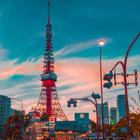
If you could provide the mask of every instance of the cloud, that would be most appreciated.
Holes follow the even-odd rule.
[[[2,43],[0,43],[0,57],[1,55],[0,60],[6,58],[9,52],[8,50],[4,48]]]
[[[17,74],[26,75],[37,75],[37,74],[39,75],[41,73],[42,67],[43,66],[41,62],[42,59],[37,59],[39,60],[35,61],[32,59],[33,60],[28,60],[20,64],[16,62],[18,62],[18,59],[13,59],[15,60],[5,60],[0,63],[4,66],[1,68],[0,69],[0,80],[3,80],[8,78],[12,76]]]
[[[65,59],[57,61],[56,66],[56,70],[59,77],[58,78],[58,94],[61,96],[59,97],[64,96],[62,100],[60,97],[60,103],[61,101],[63,107],[65,107],[64,109],[67,113],[66,104],[67,104],[65,100],[67,100],[70,98],[74,98],[89,96],[92,92],[93,91],[97,93],[100,93],[99,71],[99,61],[85,58],[72,58],[70,59]],[[124,90],[122,87],[124,86],[119,86],[111,88],[115,90],[112,91],[104,89],[104,99],[105,101],[109,101],[109,105],[111,106],[115,106],[114,101],[119,94],[124,94]],[[115,64],[118,60],[123,60],[123,58],[117,58],[113,59],[105,59],[103,62],[103,73],[105,73],[109,71]],[[129,58],[129,66],[128,68],[129,72],[133,72],[129,69],[135,69],[139,64],[140,56],[134,56]],[[135,94],[133,92],[140,88],[140,86],[136,88],[136,87],[132,85],[132,88],[131,86],[128,88],[129,92],[129,96],[135,96]],[[89,106],[89,103],[86,103],[87,105],[86,111],[91,112],[91,107],[87,107]],[[84,106],[80,105],[83,107],[75,111],[82,111]],[[118,67],[118,70],[122,72],[121,67]],[[132,64],[135,62],[135,65]],[[72,117],[71,114],[70,117]],[[140,72],[140,69],[138,69],[139,70]],[[140,78],[139,81],[140,83]],[[60,91],[59,89],[60,87]]]
[[[57,57],[60,56],[58,57],[65,56],[71,54],[72,54],[83,51],[90,48],[97,46],[97,43],[99,39],[92,39],[94,40],[84,41],[86,42],[81,42],[76,44],[72,44],[64,46],[64,47],[55,53],[55,56]],[[107,39],[106,37],[105,41],[106,39],[106,43],[108,43],[112,40],[111,39]]]
[[[56,84],[59,98],[61,105],[66,113],[69,114],[69,111],[67,107],[67,100],[72,97],[85,97],[89,96],[93,92],[100,93],[99,70],[99,60],[95,58],[64,58],[59,57],[55,63],[55,71],[58,76],[58,80]],[[31,107],[37,104],[41,88],[40,74],[42,73],[42,68],[43,66],[42,62],[42,58],[36,59],[28,59],[22,63],[17,63],[18,59],[9,60],[7,57],[9,51],[2,47],[2,52],[1,50],[3,60],[0,60],[2,66],[0,69],[0,79],[3,84],[0,87],[0,94],[4,94],[10,96],[19,98],[24,101],[24,108],[29,111]],[[123,93],[122,88],[118,86],[115,91],[108,92],[108,90],[104,90],[104,100],[109,101],[112,106],[113,102],[118,94]],[[128,64],[128,71],[132,73],[132,70],[136,68],[140,71],[139,63],[140,59],[139,55],[135,56],[129,57]],[[124,59],[121,57],[111,59],[105,58],[103,61],[103,73],[108,72],[118,60],[122,60]],[[79,108],[74,109],[73,112],[75,111],[82,112],[83,108],[85,108],[87,112],[92,112],[91,108],[94,108],[89,103],[79,103]],[[74,53],[80,51],[79,49],[75,50],[72,46],[73,49],[63,49],[58,53],[57,51],[58,57],[64,50],[64,55]],[[20,75],[24,77],[17,79],[11,78],[15,75]],[[84,50],[89,45],[93,43],[94,41],[82,46]],[[12,86],[8,86],[7,82],[14,83],[10,85]],[[131,89],[130,92],[133,93],[135,89]],[[121,67],[118,67],[119,72],[121,69]],[[116,90],[118,88],[121,90]],[[71,114],[69,117],[73,116]],[[12,81],[16,81],[15,83]],[[80,106],[84,106],[81,108]]]
[[[35,96],[34,98],[30,99],[30,98],[23,101],[23,109],[26,109],[26,113],[29,112],[35,107],[38,100]],[[10,100],[12,101],[12,108],[19,110],[21,110],[22,106],[20,105],[22,105],[21,102],[20,102],[15,99]]]

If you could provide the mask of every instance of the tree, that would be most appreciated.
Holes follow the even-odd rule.
[[[48,123],[49,119],[49,115],[45,113],[43,114],[42,115],[40,118],[41,121],[47,121]]]
[[[8,140],[10,137],[10,140],[20,140],[22,139],[23,131],[24,131],[26,127],[28,127],[31,117],[29,115],[17,114],[19,115],[15,114],[17,115],[10,116],[7,120],[5,124],[5,128],[6,134],[5,139]]]
[[[140,91],[138,89],[137,100],[135,98],[131,97],[130,96],[131,101],[130,99],[131,102],[130,107],[131,111],[132,109],[134,113],[139,114],[140,114]]]
[[[96,132],[96,123],[94,121],[90,120],[90,122],[91,128],[93,132]]]
[[[131,133],[135,133],[137,136],[138,138],[140,134],[140,126],[139,128],[140,124],[140,113],[138,114],[134,113],[130,113],[129,116],[130,123],[129,124],[130,129]],[[112,129],[113,132],[115,132],[121,128],[123,127],[127,127],[127,120],[126,116],[120,120]]]
[[[6,140],[10,139],[11,140],[21,140],[22,138],[22,129],[24,125],[24,116],[22,115],[14,115],[10,117],[9,117],[6,122],[5,125],[6,136],[5,137]]]

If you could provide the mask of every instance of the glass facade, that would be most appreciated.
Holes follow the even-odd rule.
[[[108,102],[105,102],[103,106],[104,108],[104,124],[109,124],[109,115]],[[100,104],[97,105],[98,109],[98,113],[99,123],[100,126],[102,123],[102,105]]]
[[[116,107],[111,107],[110,110],[110,123],[111,125],[115,125],[117,121],[117,114]]]
[[[118,121],[124,117],[126,112],[125,105],[125,95],[118,95],[117,98],[117,111]]]
[[[69,130],[78,132],[82,133],[85,133],[89,131],[90,130],[90,126],[89,113],[75,113],[75,120],[73,121],[56,121],[56,126],[55,130],[60,131],[71,131]]]
[[[4,131],[4,125],[7,119],[11,114],[11,99],[6,96],[0,95],[0,135],[1,137]]]

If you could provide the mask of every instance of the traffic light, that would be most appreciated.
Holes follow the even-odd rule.
[[[74,101],[73,106],[73,107],[77,107],[77,101]]]
[[[111,80],[113,76],[113,74],[111,70],[109,73],[104,75],[103,80],[106,80],[107,82],[108,83],[104,83],[103,87],[106,88],[110,89],[111,88],[113,84],[112,84]]]
[[[71,104],[69,100],[67,103],[67,107],[71,107]]]
[[[96,99],[100,99],[100,95],[93,92],[92,91],[92,96],[91,94],[92,98]]]
[[[111,125],[115,125],[115,120],[111,120]]]
[[[113,76],[113,74],[111,70],[110,72],[104,75],[103,80],[111,81],[111,80]]]
[[[113,85],[112,82],[108,82],[110,83],[104,83],[103,87],[106,88],[110,89],[112,86]]]
[[[9,128],[13,128],[15,126],[12,122],[9,126],[11,127]]]
[[[74,106],[72,107],[77,107],[77,101],[73,99],[71,99],[67,102],[67,104],[68,102],[67,107],[71,107],[72,104]]]

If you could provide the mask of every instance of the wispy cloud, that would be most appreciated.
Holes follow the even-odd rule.
[[[56,84],[58,88],[57,89],[60,102],[66,114],[70,114],[67,108],[67,100],[72,97],[81,97],[90,96],[91,92],[93,91],[99,93],[100,93],[99,86],[100,88],[99,77],[99,60],[94,58],[80,58],[76,57],[78,58],[64,58],[66,59],[61,58],[57,59],[56,63],[55,64],[55,69],[56,73],[58,76],[58,80]],[[41,88],[41,83],[39,75],[42,73],[42,58],[37,59],[29,59],[26,61],[22,63],[17,63],[18,59],[10,60],[8,58],[3,60],[0,60],[0,63],[3,65],[0,69],[0,77],[1,82],[5,83],[5,85],[8,84],[4,81],[8,81],[11,77],[15,75],[23,75],[28,77],[30,78],[23,78],[26,80],[21,79],[22,81],[20,84],[19,80],[14,79],[18,82],[18,84],[16,83],[9,87],[5,88],[0,87],[0,94],[6,93],[4,94],[6,95],[21,98],[24,102],[25,106],[23,107],[27,110],[30,110],[30,108],[27,104],[31,103],[30,104],[30,106],[34,106],[35,106],[38,100]],[[120,57],[118,58],[112,59],[108,59],[106,58],[103,62],[103,73],[106,73],[118,60],[122,60],[124,59]],[[130,71],[135,68],[139,67],[140,56],[134,56],[129,58],[128,66],[128,70]],[[116,90],[114,95],[114,91],[110,92],[107,91],[109,90],[105,90],[104,97],[105,100],[108,100],[108,98],[111,98],[110,102],[111,101],[115,99],[117,94],[123,93],[122,90]],[[87,112],[91,112],[91,106],[87,103],[84,107],[86,108]],[[8,51],[2,48],[2,52],[3,58],[7,56]],[[74,53],[76,51],[72,49],[66,51],[66,54],[70,53]],[[74,111],[82,111],[79,107]],[[131,94],[133,92],[132,88],[131,90]],[[35,76],[32,79],[31,76]],[[80,103],[80,105],[84,104]],[[112,101],[111,104],[113,103]]]
[[[83,51],[90,48],[95,47],[96,47],[99,39],[94,39],[92,40],[87,41],[83,42],[82,42],[75,44],[69,44],[65,46],[61,49],[55,53],[56,58],[58,56],[65,56],[71,54],[72,54]],[[106,43],[108,43],[112,40],[111,39],[107,39],[106,37],[105,41],[106,39]]]
[[[8,50],[4,48],[3,43],[0,43],[0,59],[2,59],[6,58],[7,54],[8,56],[9,51]]]
[[[19,60],[16,59],[14,60],[6,60],[1,62],[1,63],[3,66],[4,67],[0,68],[0,80],[6,79],[16,74],[27,75],[37,75],[38,73],[38,76],[40,72],[41,74],[42,66],[41,60],[43,59],[39,59],[35,61],[33,60],[28,60],[20,64],[18,63],[17,65],[17,61]]]

